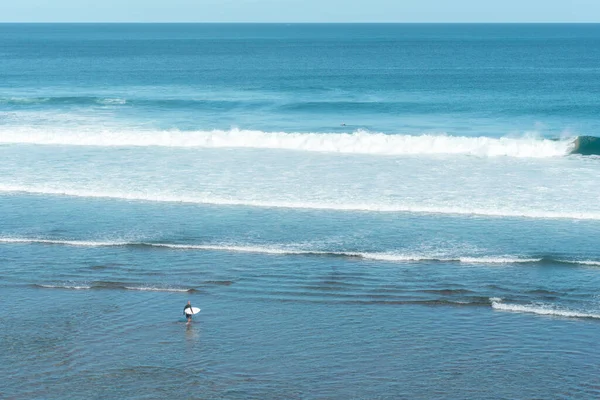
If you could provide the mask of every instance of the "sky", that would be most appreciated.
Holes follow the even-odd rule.
[[[0,0],[0,22],[600,22],[600,0],[21,0],[17,1]]]

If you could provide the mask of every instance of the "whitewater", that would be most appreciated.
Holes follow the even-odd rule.
[[[565,156],[571,154],[576,148],[577,137],[558,140],[545,139],[530,133],[521,138],[511,137],[494,138],[484,137],[461,137],[436,134],[412,135],[373,133],[360,130],[352,133],[302,133],[268,132],[236,129],[205,131],[151,131],[139,130],[133,131],[93,130],[82,127],[75,129],[26,129],[16,128],[0,130],[0,143],[13,144],[120,147],[139,146],[233,148],[277,149],[316,152],[326,152],[350,154],[387,155],[433,155],[437,154],[468,155],[483,157],[495,157],[499,156],[540,158]]]

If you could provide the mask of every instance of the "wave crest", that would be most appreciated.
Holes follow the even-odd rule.
[[[344,257],[378,261],[401,262],[451,262],[469,264],[509,264],[548,263],[573,264],[591,266],[600,266],[600,261],[555,258],[547,257],[503,256],[458,256],[431,254],[401,253],[396,251],[382,252],[354,251],[342,251],[313,249],[300,245],[258,245],[250,244],[244,245],[223,243],[203,244],[158,243],[138,241],[103,241],[81,240],[66,240],[56,239],[0,237],[0,243],[13,244],[43,244],[73,246],[102,247],[117,247],[128,246],[135,247],[160,248],[185,251],[211,251],[257,253],[275,255],[323,256],[328,257]]]
[[[490,298],[492,308],[503,311],[522,313],[528,313],[532,314],[571,318],[581,318],[600,319],[600,314],[577,311],[559,308],[555,306],[545,304],[529,305],[502,303],[500,298]]]
[[[33,129],[12,127],[2,129],[0,137],[0,143],[21,144],[85,146],[140,146],[273,149],[302,151],[393,156],[398,155],[467,155],[485,157],[501,156],[535,158],[561,157],[582,149],[581,138],[557,140],[537,138],[515,138],[465,137],[440,134],[410,135],[375,133],[359,130],[352,133],[304,133],[268,132],[253,130],[178,131],[86,130],[81,128],[76,131],[72,130]],[[102,101],[119,102],[123,99],[105,99]]]

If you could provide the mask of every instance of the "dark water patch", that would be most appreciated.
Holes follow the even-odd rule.
[[[560,296],[565,295],[565,293],[544,289],[534,289],[526,292],[526,293],[530,294],[541,295],[547,295]]]
[[[578,136],[574,141],[574,147],[571,153],[576,154],[588,156],[591,155],[600,155],[600,137],[586,136]]]
[[[157,98],[132,98],[92,96],[58,96],[36,97],[15,97],[0,97],[0,105],[25,107],[52,106],[62,105],[79,106],[127,107],[136,106],[166,109],[188,109],[203,110],[224,111],[238,109],[258,109],[273,105],[273,101],[259,100],[247,100],[243,101],[235,100],[200,98],[193,99]]]
[[[327,291],[340,292],[348,290],[348,288],[346,287],[335,286],[329,285],[304,285],[306,286],[301,286],[301,289],[311,290],[318,291],[323,291],[323,292]]]
[[[317,101],[297,102],[285,104],[279,107],[279,111],[290,112],[302,112],[334,114],[342,112],[365,113],[386,113],[399,114],[412,113],[427,114],[445,112],[463,112],[468,110],[465,106],[455,102],[434,102],[430,101],[426,102],[392,101],[349,101]]]
[[[109,269],[111,269],[111,266],[105,265],[96,265],[94,266],[87,267],[90,269],[93,270],[101,271]]]
[[[118,264],[114,263],[116,264],[108,264],[96,265],[90,266],[85,269],[87,269],[95,271],[101,271],[113,269],[116,269],[123,266],[123,264]]]
[[[379,293],[391,295],[403,294],[404,293],[411,292],[408,289],[394,285],[383,285],[370,289],[374,293]]]
[[[419,301],[415,301],[410,304],[428,305],[437,306],[445,306],[468,307],[475,307],[490,306],[491,304],[488,298],[473,298],[463,301],[456,301],[445,299],[427,300]]]
[[[330,280],[325,280],[317,282],[315,282],[316,285],[333,288],[347,288],[345,289],[361,287],[365,286],[363,282],[358,283],[339,280],[339,279],[334,280],[328,279]]]
[[[508,292],[512,292],[512,290],[495,284],[489,284],[484,287],[497,291]]]
[[[125,289],[127,284],[127,283],[115,281],[95,281],[91,283],[91,285],[93,289]]]
[[[203,283],[205,284],[212,285],[229,286],[233,284],[234,282],[230,280],[210,280],[208,281],[204,281]]]
[[[491,304],[486,297],[485,301],[481,300],[462,301],[443,299],[408,300],[375,300],[371,301],[363,300],[341,301],[342,304],[367,305],[384,305],[391,306],[412,305],[435,306],[471,307],[489,307]]]
[[[426,289],[424,290],[419,290],[419,292],[443,295],[462,295],[471,293],[475,293],[473,291],[465,289]]]

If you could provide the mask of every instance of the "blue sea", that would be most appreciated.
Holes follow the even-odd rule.
[[[600,395],[600,24],[0,24],[0,399],[593,399]],[[187,301],[202,309],[188,326],[182,311]]]

